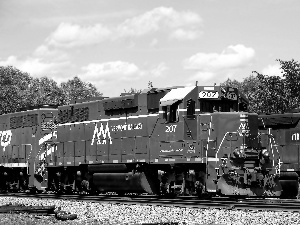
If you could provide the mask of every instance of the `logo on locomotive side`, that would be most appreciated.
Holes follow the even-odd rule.
[[[11,130],[7,130],[5,131],[0,131],[0,140],[1,140],[0,142],[1,146],[6,147],[11,143],[12,136],[12,132]]]
[[[101,123],[99,126],[99,128],[97,124],[95,124],[95,126],[94,133],[92,139],[91,145],[93,145],[95,141],[96,138],[97,140],[97,145],[102,144],[106,144],[107,142],[107,138],[109,139],[109,143],[112,144],[112,140],[110,132],[108,123],[107,122],[106,126]]]

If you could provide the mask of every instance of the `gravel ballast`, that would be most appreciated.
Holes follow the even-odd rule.
[[[31,214],[0,214],[0,224],[10,225],[11,224],[143,224],[156,223],[161,224],[169,222],[184,224],[247,224],[251,225],[266,224],[290,224],[288,225],[300,224],[300,214],[295,212],[254,211],[238,210],[232,209],[228,210],[224,209],[203,209],[161,206],[139,205],[112,204],[104,203],[97,203],[82,201],[76,201],[26,198],[6,197],[0,197],[0,205],[4,205],[8,204],[19,205],[52,206],[61,207],[61,210],[69,212],[73,214],[77,214],[77,219],[70,221],[58,221],[52,216],[39,216]]]

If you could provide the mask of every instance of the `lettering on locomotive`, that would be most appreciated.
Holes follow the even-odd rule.
[[[169,125],[171,126],[166,126],[166,131],[164,132],[176,132],[176,129],[177,125]]]
[[[46,122],[42,122],[41,125],[41,129],[44,130],[53,130],[57,129],[57,123],[56,125],[53,121],[50,121]]]
[[[111,131],[117,131],[132,130],[141,130],[143,128],[142,123],[139,123],[135,124],[129,124],[117,125],[111,126]]]
[[[250,130],[248,124],[248,122],[241,122],[240,126],[239,126],[238,130],[237,130],[240,136],[244,135],[248,135]]]
[[[226,94],[226,98],[232,100],[237,100],[237,95],[233,92],[229,92]]]
[[[298,133],[294,133],[294,135],[293,133],[291,137],[292,141],[299,141],[300,139],[300,134]]]
[[[165,153],[166,153],[169,152],[167,153],[172,152],[181,152],[184,150],[181,148],[179,149],[169,149],[165,150],[161,149],[160,152]]]
[[[242,135],[248,136],[250,131],[249,124],[248,126],[249,122],[248,119],[248,115],[242,114],[240,116],[240,122],[241,122],[239,127],[237,131],[238,132],[240,136],[244,136]]]
[[[216,91],[201,91],[199,94],[199,98],[219,98],[219,93]]]

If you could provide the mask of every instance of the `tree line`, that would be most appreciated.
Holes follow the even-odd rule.
[[[244,94],[245,94],[249,101],[249,112],[264,113],[282,113],[291,111],[293,109],[298,109],[300,105],[300,64],[293,59],[288,61],[277,59],[280,65],[282,77],[278,76],[272,76],[266,75],[253,71],[251,75],[245,78],[240,82],[236,80],[229,79],[219,85],[227,86],[236,87]]]
[[[53,79],[45,77],[39,78],[34,78],[29,74],[11,66],[0,66],[0,115],[3,114],[15,112],[21,108],[25,108],[30,106],[47,105],[63,105],[70,104],[71,100],[76,98],[79,99],[102,96],[95,86],[87,82],[83,82],[80,78],[76,76],[66,82],[62,82],[59,86]]]
[[[23,72],[12,66],[0,66],[0,114],[15,112],[21,108],[25,108],[29,106],[44,105],[69,105],[72,99],[82,99],[102,96],[102,93],[98,91],[94,85],[88,82],[84,82],[77,76],[69,80],[58,85],[56,81],[47,77],[37,78],[31,77],[29,73]],[[270,76],[254,71],[247,77],[240,81],[229,79],[219,85],[226,86],[236,87],[249,99],[249,112],[264,113],[281,113],[286,112],[292,109],[299,108],[300,102],[300,63],[293,59],[288,61],[278,59],[282,73],[282,77],[278,76]],[[140,93],[141,90],[132,88],[129,90],[123,90],[128,93]],[[148,81],[148,88],[152,88],[152,82]]]

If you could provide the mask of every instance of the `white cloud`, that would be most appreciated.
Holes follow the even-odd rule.
[[[185,60],[184,61],[184,68],[187,69],[205,71],[218,71],[226,69],[234,69],[244,67],[250,64],[253,59],[255,55],[255,52],[253,48],[248,48],[243,45],[239,44],[234,46],[233,45],[229,46],[220,53],[198,53]]]
[[[81,68],[83,73],[78,76],[83,80],[87,82],[92,82],[96,86],[98,90],[105,94],[103,95],[106,96],[108,95],[105,93],[110,93],[110,97],[115,96],[119,96],[121,92],[124,92],[124,89],[128,90],[132,87],[135,87],[136,82],[139,81],[139,78],[144,75],[143,71],[137,66],[133,63],[121,61],[110,61],[112,62],[96,63],[91,63]]]
[[[53,61],[64,61],[69,60],[69,56],[65,51],[61,51],[61,50],[55,48],[51,48],[50,46],[45,45],[41,45],[33,52],[33,56],[39,58],[45,59]]]
[[[169,69],[164,62],[159,63],[159,64],[148,69],[143,69],[133,63],[121,61],[110,61],[112,62],[94,63],[89,64],[81,68],[83,73],[78,76],[82,79],[87,82],[91,82],[102,92],[106,95],[106,93],[110,93],[110,96],[119,96],[120,92],[124,92],[124,89],[129,90],[132,88],[142,89],[147,88],[147,83],[140,84],[144,80],[141,78],[146,78],[150,80],[161,76]]]
[[[187,30],[180,28],[178,29],[177,29],[171,33],[170,38],[172,38],[180,40],[193,40],[197,38],[201,35],[202,32],[199,30]]]
[[[51,45],[59,47],[69,47],[82,46],[87,45],[96,44],[106,39],[111,35],[111,31],[107,28],[100,24],[96,24],[92,26],[87,26],[83,27],[76,24],[66,23],[61,23],[53,33],[46,40],[47,45]]]
[[[272,76],[278,76],[283,77],[282,70],[280,67],[280,64],[276,64],[274,65],[269,65],[263,69],[262,70],[262,74]]]
[[[127,77],[132,77],[137,76],[139,75],[141,71],[140,70],[135,64],[127,62],[119,61],[111,61],[113,62],[97,63],[92,63],[82,68],[84,72],[81,76],[85,77],[85,79],[97,80],[101,79],[110,80],[114,79],[125,80],[129,78]]]
[[[199,37],[195,31],[202,24],[202,20],[198,14],[191,12],[179,12],[171,8],[159,7],[133,18],[127,19],[117,27],[117,32],[120,37],[136,36],[140,36],[163,29],[173,29],[185,27],[186,32],[194,32],[194,38]],[[171,37],[176,37],[176,35],[172,35]]]
[[[59,73],[62,69],[68,67],[66,66],[70,66],[70,62],[45,62],[39,58],[35,58],[29,57],[23,60],[24,59],[19,59],[15,56],[9,56],[6,60],[2,61],[0,61],[0,65],[2,66],[6,66],[11,65],[21,70],[22,71],[30,73],[31,75],[35,77],[39,77],[49,75],[54,75]]]
[[[114,40],[119,38],[138,37],[159,31],[163,31],[171,34],[170,38],[182,40],[192,40],[197,38],[201,35],[200,28],[202,24],[202,20],[198,14],[188,11],[177,11],[172,8],[163,7],[159,7],[132,18],[127,19],[123,22],[115,26],[105,26],[99,23],[91,26],[81,26],[77,24],[67,23],[60,23],[56,30],[46,39],[46,44],[50,46],[63,47],[68,48],[80,46],[89,45],[100,43],[106,40]]]
[[[197,71],[188,79],[193,81],[198,80],[210,84],[222,82],[228,78],[233,79],[239,79],[241,75],[240,75],[239,71],[243,68],[249,66],[253,60],[255,55],[254,49],[246,46],[239,44],[237,45],[230,45],[220,53],[198,53],[188,58],[183,61],[183,67],[188,70]]]

